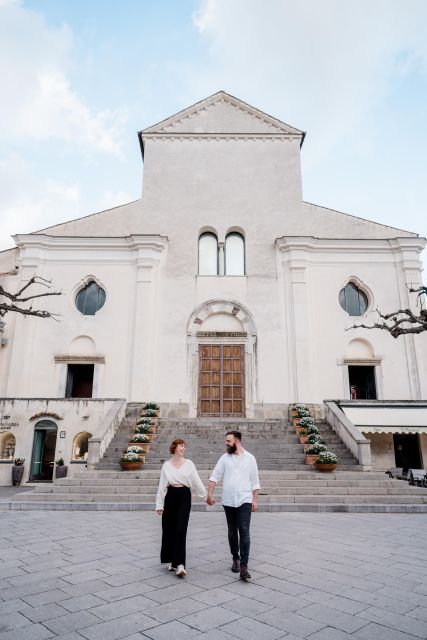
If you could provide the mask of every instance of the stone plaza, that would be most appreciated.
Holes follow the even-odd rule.
[[[231,572],[224,514],[192,512],[187,545],[187,578],[178,578],[159,563],[161,520],[152,512],[37,511],[0,511],[0,640],[42,640],[52,638],[67,640],[117,640],[201,638],[205,640],[259,639],[360,640],[413,640],[427,637],[427,520],[423,515],[363,513],[256,513],[252,519],[251,583],[242,582]]]

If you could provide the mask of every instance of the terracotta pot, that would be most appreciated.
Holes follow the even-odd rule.
[[[326,463],[323,464],[315,463],[314,466],[317,471],[324,472],[332,472],[336,470],[337,464],[335,463],[330,463],[326,464]]]
[[[136,470],[140,469],[144,462],[145,461],[140,459],[140,461],[138,462],[126,462],[120,461],[120,464],[122,468],[122,470]]]
[[[294,409],[292,409],[291,412],[291,416],[294,420],[294,418],[298,418],[298,414],[296,410]]]
[[[306,444],[308,439],[308,435],[306,434],[301,434],[300,432],[300,435],[299,440],[300,444]]]
[[[305,463],[307,464],[314,465],[319,456],[319,454],[315,454],[311,455],[306,454],[305,457]]]

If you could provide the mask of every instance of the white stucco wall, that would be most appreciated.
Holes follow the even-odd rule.
[[[63,457],[65,464],[69,464],[72,457],[73,443],[76,435],[82,432],[88,432],[93,435],[102,419],[113,405],[115,400],[74,400],[48,399],[44,398],[28,400],[13,398],[0,400],[0,433],[13,433],[16,443],[14,458],[25,458],[25,466],[23,483],[29,479],[35,427],[41,420],[50,420],[58,426],[55,455],[54,460]],[[7,486],[11,484],[11,464],[0,460],[0,486]],[[56,413],[61,419],[53,418],[45,413]],[[73,467],[79,467],[79,465],[70,465],[69,473],[73,473]],[[65,438],[60,437],[60,431],[65,432]],[[36,415],[40,415],[37,419],[29,420]]]

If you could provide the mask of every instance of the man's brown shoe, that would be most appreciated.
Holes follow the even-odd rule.
[[[231,571],[234,573],[238,573],[240,569],[240,561],[238,558],[237,560],[233,560],[232,567],[231,566]]]
[[[241,565],[240,568],[240,579],[241,579],[248,582],[251,581],[251,577],[250,573],[249,573],[246,565]]]

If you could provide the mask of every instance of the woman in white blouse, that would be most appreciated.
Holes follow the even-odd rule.
[[[168,571],[175,571],[177,576],[182,577],[186,575],[185,565],[186,553],[186,538],[188,523],[191,507],[191,489],[199,497],[206,500],[207,492],[192,461],[184,458],[187,443],[181,439],[175,439],[170,446],[171,459],[163,464],[157,493],[156,508],[157,513],[162,516],[162,530],[161,563],[169,563]]]

